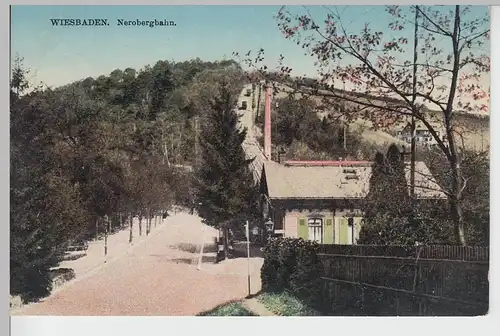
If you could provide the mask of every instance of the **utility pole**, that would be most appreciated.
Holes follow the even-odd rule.
[[[245,229],[246,229],[247,255],[247,280],[248,292],[248,296],[252,295],[251,294],[251,276],[250,257],[250,235],[249,222],[247,219]]]
[[[416,149],[416,125],[415,114],[418,112],[416,107],[417,87],[417,70],[418,48],[418,17],[419,7],[417,4],[415,7],[414,39],[414,47],[413,70],[413,87],[412,104],[411,127],[411,159],[410,168],[410,196],[412,203],[415,197],[415,171]]]
[[[342,118],[343,122],[343,143],[344,151],[347,152],[347,133],[345,116],[345,112],[344,110]],[[345,95],[345,81],[343,81],[343,95]],[[342,104],[345,104],[345,98],[343,103],[342,101]]]

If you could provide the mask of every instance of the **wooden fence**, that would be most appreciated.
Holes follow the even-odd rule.
[[[319,255],[323,265],[322,288],[322,305],[331,313],[341,315],[380,315],[455,316],[484,315],[488,312],[489,294],[488,272],[489,268],[489,249],[484,247],[436,246],[406,247],[351,245],[321,245]]]

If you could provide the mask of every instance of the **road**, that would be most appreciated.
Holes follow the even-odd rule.
[[[211,263],[209,254],[205,255],[206,261],[198,271],[196,265],[200,245],[202,240],[209,244],[217,232],[213,229],[202,225],[199,217],[185,213],[170,216],[167,221],[153,230],[143,243],[134,245],[126,252],[86,275],[81,275],[40,303],[32,304],[10,314],[15,315],[94,316],[146,316],[191,316],[231,300],[244,298],[248,294],[247,285],[247,258],[235,259],[215,265]],[[262,259],[254,257],[251,261],[251,274],[252,294],[260,290],[260,270]]]

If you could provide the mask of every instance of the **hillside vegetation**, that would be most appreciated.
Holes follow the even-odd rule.
[[[281,83],[273,83],[273,101],[292,97],[296,99],[308,99],[315,104],[317,114],[321,119],[325,117],[333,121],[339,121],[343,115],[350,115],[342,111],[362,110],[366,115],[379,113],[375,109],[363,107],[358,104],[333,98],[331,92],[319,89],[316,79],[304,78],[300,81],[290,79],[288,85]],[[461,133],[460,140],[466,149],[482,151],[489,146],[489,132],[490,128],[489,115],[466,112],[457,112],[455,116],[457,132]],[[391,121],[387,121],[385,126],[379,125],[379,127],[368,121],[371,117],[365,119],[359,118],[346,121],[352,130],[359,131],[365,141],[381,146],[385,146],[389,143],[398,143],[402,145],[405,143],[393,136],[394,132],[400,129],[410,120],[402,119]],[[368,102],[376,104],[400,104],[400,100],[380,98],[360,93],[345,91],[338,89],[329,89],[334,91],[339,95],[356,96],[358,100],[361,98]],[[437,129],[442,128],[442,114],[437,111],[427,109],[427,113],[432,116],[433,124]],[[263,113],[265,95],[262,89],[259,112]],[[302,83],[301,88],[296,88],[298,82]]]

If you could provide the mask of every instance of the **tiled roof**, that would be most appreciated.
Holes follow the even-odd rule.
[[[369,164],[344,166],[306,166],[287,166],[270,161],[265,161],[263,169],[263,173],[266,179],[268,192],[270,198],[280,199],[285,198],[339,198],[365,198],[369,190],[369,181],[371,174],[371,167]],[[416,162],[415,186],[415,192],[418,198],[445,198],[444,194],[436,183],[429,170],[424,162]],[[409,164],[407,164],[406,176],[409,186],[410,176]]]

